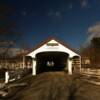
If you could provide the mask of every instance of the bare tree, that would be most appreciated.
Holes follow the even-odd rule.
[[[90,64],[91,67],[96,68],[100,68],[99,64],[100,66],[100,37],[95,37],[91,40],[91,44],[81,49],[81,54],[83,58],[86,57],[88,57],[89,58],[91,63]]]
[[[13,16],[15,12],[16,12],[14,7],[10,5],[4,4],[1,3],[0,6],[0,59],[4,59],[2,60],[5,61],[4,65],[5,63],[6,65],[6,62],[8,59],[14,55],[11,53],[10,54],[10,50],[13,46],[14,48],[20,40],[22,34],[16,31],[16,23],[13,19]]]

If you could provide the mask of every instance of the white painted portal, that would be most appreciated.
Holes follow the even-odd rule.
[[[72,75],[72,61],[69,57],[68,62],[68,74],[71,75]]]
[[[32,70],[32,75],[36,75],[36,61],[37,60],[33,59],[33,63]]]
[[[50,40],[38,48],[34,50],[25,56],[29,56],[33,58],[32,74],[32,75],[36,75],[36,62],[35,58],[36,60],[36,56],[38,53],[47,52],[63,52],[68,54],[69,56],[68,63],[67,67],[68,65],[68,72],[71,76],[72,72],[72,62],[71,58],[73,58],[75,56],[79,56],[80,58],[80,55],[79,55],[72,50],[62,44],[54,39],[52,39]]]

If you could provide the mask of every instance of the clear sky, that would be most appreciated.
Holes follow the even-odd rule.
[[[99,23],[100,19],[100,0],[1,0],[5,3],[7,3],[13,5],[16,9],[16,11],[14,15],[14,20],[16,20],[17,24],[17,28],[20,32],[25,33],[24,38],[25,40],[29,42],[31,46],[33,46],[39,42],[49,37],[50,36],[54,36],[61,40],[62,40],[70,45],[74,48],[78,48],[87,40],[88,36],[88,31],[97,23]]]

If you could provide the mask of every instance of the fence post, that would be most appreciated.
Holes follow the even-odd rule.
[[[9,81],[9,72],[7,70],[5,73],[5,83],[8,83]]]

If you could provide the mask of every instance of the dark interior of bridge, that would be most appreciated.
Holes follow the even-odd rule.
[[[43,53],[39,53],[36,55],[37,65],[37,73],[45,72],[52,71],[60,71],[64,70],[64,69],[66,66],[67,61],[68,57],[68,54],[61,52],[41,52]]]

